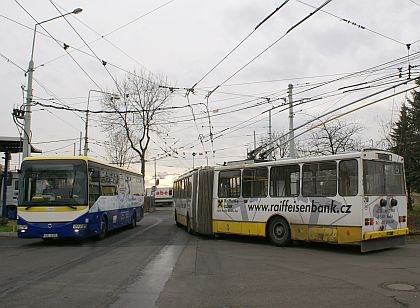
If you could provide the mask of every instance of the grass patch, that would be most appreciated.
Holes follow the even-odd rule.
[[[418,240],[420,239],[420,204],[413,204],[413,209],[408,211],[408,227],[411,235],[410,238]]]
[[[16,230],[16,221],[12,220],[8,220],[3,218],[1,219],[0,220],[0,232],[15,232]]]

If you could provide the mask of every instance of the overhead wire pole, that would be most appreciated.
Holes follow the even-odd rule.
[[[111,100],[114,99],[118,99],[120,98],[119,95],[112,93],[91,89],[93,90],[89,90],[88,97],[85,122],[85,137],[84,152],[84,156],[87,156],[88,154],[88,126],[89,114],[89,110],[90,96],[91,92],[95,92],[105,94],[107,94],[111,96]]]
[[[81,8],[77,8],[71,12],[65,14],[61,14],[58,16],[39,22],[35,24],[32,45],[31,54],[31,58],[29,64],[27,73],[28,75],[27,98],[25,111],[24,122],[23,148],[22,159],[31,155],[30,137],[31,131],[31,108],[33,96],[33,91],[32,86],[33,82],[34,62],[34,53],[35,41],[37,30],[37,26],[42,24],[65,16],[71,14],[77,14],[83,11]]]
[[[294,115],[293,110],[293,97],[292,93],[293,85],[289,83],[288,89],[289,109],[289,156],[292,158],[296,158],[295,154],[294,127],[293,119]]]
[[[406,85],[410,82],[415,80],[418,78],[412,78],[403,82],[373,93],[361,98],[334,109],[323,114],[318,116],[313,116],[315,117],[311,120],[294,128],[294,132],[295,131],[317,120],[320,120],[321,117],[327,116],[335,112],[355,104],[362,101],[378,95],[387,91],[392,90],[397,87],[401,86]],[[400,92],[396,93],[396,95],[398,95],[404,92],[412,90],[416,88],[420,87],[420,86],[416,86],[411,88],[410,88]],[[286,135],[290,133],[287,133],[276,138],[273,142],[275,142],[280,139],[285,137]],[[381,99],[375,101],[375,103],[391,97],[394,95],[394,94]],[[302,135],[303,133],[301,133],[296,136],[293,137],[296,138]],[[265,146],[270,146],[270,144],[266,144]],[[304,133],[309,131],[310,130],[306,130]],[[337,118],[336,116],[334,119]],[[328,120],[329,121],[332,119]],[[327,122],[326,120],[325,123]],[[290,141],[285,141],[288,142]]]

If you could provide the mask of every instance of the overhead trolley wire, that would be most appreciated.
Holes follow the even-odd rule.
[[[123,25],[122,25],[115,29],[103,35],[102,35],[95,30],[89,26],[85,24],[88,28],[95,32],[95,33],[100,36],[96,39],[89,42],[89,44],[92,44],[102,39],[106,40],[110,44],[118,49],[131,59],[136,62],[140,65],[145,68],[145,66],[124,52],[114,44],[109,41],[106,37],[116,32],[137,21],[142,18],[146,17],[147,16],[177,0],[171,0],[147,12]],[[48,64],[61,58],[65,56],[65,54],[60,56],[46,62],[43,64]],[[83,46],[77,47],[71,47],[76,51],[83,52],[81,49],[86,46],[84,44]],[[150,72],[150,71],[146,69],[146,70]],[[110,64],[109,61],[108,64]]]
[[[349,24],[357,27],[358,28],[375,34],[399,44],[406,46],[406,43],[404,43],[398,40],[387,35],[385,35],[374,30],[368,28],[355,22],[349,20],[336,15],[330,12],[323,10],[320,11],[322,12],[336,18]],[[305,2],[301,0],[295,0],[298,2],[309,7],[314,8],[316,7],[312,5]]]
[[[254,34],[257,29],[270,18],[276,13],[285,5],[290,1],[286,0],[278,7],[271,13],[260,22],[248,35],[244,38],[230,51],[206,73],[203,77],[194,84],[189,90],[189,91],[193,91],[195,87],[220,65],[225,60],[238,48],[250,37]]]
[[[64,49],[69,56],[75,63],[85,74],[95,85],[98,89],[102,90],[102,89],[99,85],[87,72],[78,62],[66,49],[65,47]],[[56,42],[61,48],[62,46],[58,40],[50,34],[51,33],[47,30],[45,28],[42,24],[39,24],[39,26]],[[38,25],[38,22],[17,0],[13,0],[34,20]]]
[[[335,112],[365,100],[378,95],[387,91],[395,89],[397,87],[408,84],[409,82],[414,81],[419,78],[411,78],[403,82],[398,84],[379,91],[373,93],[361,98],[334,109],[323,114],[319,116],[317,116],[305,123],[294,128],[294,132],[295,131],[315,121],[320,120],[320,118],[327,116]],[[270,142],[266,143],[266,147],[271,145],[275,142],[288,135],[290,133],[287,133],[277,138]],[[405,90],[400,93],[403,93],[407,91],[408,90]],[[413,88],[416,88],[420,86],[417,86]],[[297,135],[296,137],[301,135]],[[410,90],[412,89],[407,89]],[[393,96],[388,96],[391,97]]]
[[[261,56],[268,50],[271,48],[286,36],[297,27],[316,13],[333,0],[327,0],[320,6],[314,11],[302,19],[286,31],[287,32],[264,49],[258,54],[245,64],[236,71],[221,83],[214,88],[214,89],[209,92],[208,96],[209,96],[213,93],[220,87],[230,80],[249,65]]]

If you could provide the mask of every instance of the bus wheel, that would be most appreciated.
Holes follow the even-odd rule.
[[[98,235],[98,239],[101,240],[103,240],[105,238],[108,231],[108,228],[107,221],[106,217],[102,217],[101,221],[100,230],[100,234]]]
[[[136,212],[133,212],[131,220],[130,227],[131,229],[135,228],[137,223],[136,218]]]
[[[267,229],[267,235],[271,243],[277,246],[286,246],[290,244],[291,242],[291,233],[290,228],[288,223],[284,218],[280,217],[275,217],[269,221]]]

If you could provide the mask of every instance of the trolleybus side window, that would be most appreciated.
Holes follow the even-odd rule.
[[[286,197],[295,196],[299,195],[300,170],[299,165],[290,165],[286,166],[278,166],[270,168],[270,193],[271,197]]]
[[[342,196],[356,196],[358,192],[358,164],[357,160],[348,160],[340,161],[339,166],[339,194]]]
[[[335,161],[325,161],[327,162],[312,163],[303,165],[303,170],[302,172],[303,176],[302,180],[303,184],[302,191],[303,196],[335,196],[337,191],[337,167]]]
[[[233,170],[229,171],[220,171],[219,175],[218,196],[224,198],[230,198],[228,197],[236,198],[240,196],[241,184],[241,171],[239,170]]]
[[[184,184],[184,198],[190,199],[191,198],[192,188],[192,184],[190,180],[190,178],[187,178],[183,180],[185,181]]]
[[[242,197],[249,197],[253,198],[258,197],[267,197],[268,191],[268,169],[265,167],[261,167],[257,168],[247,168],[243,170],[242,177]]]

